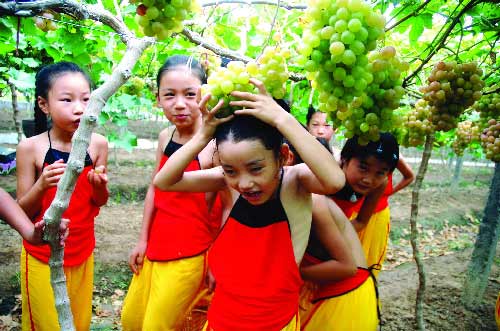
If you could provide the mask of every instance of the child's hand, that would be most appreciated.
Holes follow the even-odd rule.
[[[202,116],[203,124],[200,133],[207,138],[211,139],[218,125],[219,125],[232,119],[233,115],[223,118],[218,118],[215,116],[221,109],[224,104],[224,100],[220,100],[217,104],[211,111],[207,110],[206,106],[212,95],[208,94],[201,99],[199,106]]]
[[[100,165],[95,168],[90,170],[87,175],[88,179],[90,183],[94,188],[95,189],[105,189],[108,182],[108,178],[106,172],[105,166],[104,165]]]
[[[229,105],[236,107],[241,107],[242,109],[234,111],[236,115],[251,115],[270,125],[276,127],[280,117],[290,115],[280,106],[279,106],[267,92],[262,82],[255,79],[250,79],[250,82],[258,88],[260,94],[255,94],[247,92],[233,91],[231,95],[243,100],[237,101],[231,101]]]
[[[65,161],[61,159],[56,161],[52,164],[45,166],[38,180],[41,186],[42,190],[46,190],[47,188],[57,186],[58,182],[62,176],[67,166],[64,162]]]
[[[134,274],[139,274],[139,267],[142,266],[147,246],[147,242],[141,241],[134,247],[134,248],[131,252],[129,258],[129,266],[131,270]]]
[[[28,242],[34,245],[40,245],[47,244],[47,242],[43,240],[43,234],[45,227],[45,223],[43,220],[34,224],[33,231],[30,235],[25,238]],[[69,234],[69,219],[62,218],[59,229],[60,244],[63,248],[66,240]]]

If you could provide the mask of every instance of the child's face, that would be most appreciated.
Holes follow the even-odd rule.
[[[280,179],[280,162],[276,158],[272,150],[266,149],[260,140],[244,140],[236,143],[230,140],[226,140],[218,145],[219,158],[224,172],[226,183],[232,188],[239,192],[247,201],[253,205],[259,205],[270,199],[276,190]]]
[[[364,159],[352,158],[343,164],[343,168],[347,181],[356,192],[365,195],[369,193],[382,184],[386,178],[390,170],[389,166],[384,162],[379,160],[373,156],[370,156]]]
[[[201,85],[200,80],[190,72],[188,68],[182,66],[166,71],[160,79],[159,93],[157,97],[158,106],[162,108],[167,119],[177,127],[192,127],[200,117],[201,114],[199,110],[197,92]]]
[[[327,121],[327,113],[317,112],[312,115],[312,116],[310,121],[308,125],[308,130],[314,137],[325,138],[329,142],[332,137],[334,132],[332,127]]]
[[[80,73],[67,72],[55,78],[50,89],[47,94],[47,100],[39,96],[38,102],[42,111],[51,116],[53,124],[57,127],[69,132],[75,132],[79,125],[81,118],[90,98],[90,87],[88,82],[84,76]]]

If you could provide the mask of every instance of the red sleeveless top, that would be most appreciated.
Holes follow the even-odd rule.
[[[87,178],[87,174],[93,167],[92,161],[87,152],[84,168],[78,178],[67,209],[62,215],[62,218],[66,218],[70,220],[68,237],[65,242],[64,259],[64,266],[75,266],[84,262],[92,253],[95,246],[94,227],[94,220],[99,212],[99,207],[93,202],[92,197],[93,189]],[[50,249],[49,245],[34,246],[23,239],[23,246],[30,255],[47,264],[50,256]],[[43,195],[41,209],[39,213],[35,218],[35,222],[42,220],[44,214],[52,202],[55,196],[57,188],[52,186],[46,190]],[[70,154],[53,149],[50,145],[45,157],[43,167],[48,166],[61,158],[66,164]]]
[[[350,186],[346,182],[346,185],[339,191],[332,195],[328,196],[337,204],[347,217],[349,220],[354,213],[358,213],[364,201],[365,197],[353,191]]]
[[[232,210],[226,223],[209,252],[209,266],[216,280],[216,286],[213,298],[208,311],[208,330],[221,331],[278,331],[287,325],[298,311],[299,292],[302,282],[295,260],[287,216],[279,199],[272,199],[261,205],[254,206],[240,196]]]
[[[214,238],[209,221],[209,213],[204,192],[197,193],[177,192],[166,192],[155,188],[154,193],[154,206],[155,210],[150,228],[148,244],[146,254],[149,260],[154,261],[166,261],[195,256],[200,254],[207,250]],[[159,166],[159,170],[171,155],[182,146],[171,139],[166,147]],[[196,158],[189,163],[185,171],[193,171],[200,170],[200,165],[198,159]]]
[[[393,191],[392,173],[388,174],[388,180],[387,185],[383,194],[380,198],[376,206],[374,213],[380,212],[381,211],[388,207],[389,205],[388,198],[389,200],[390,195],[392,195]]]

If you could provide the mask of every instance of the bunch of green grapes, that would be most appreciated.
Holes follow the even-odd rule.
[[[431,107],[432,113],[432,121],[436,127],[436,130],[448,131],[456,127],[458,121],[458,117],[462,114],[464,110],[473,105],[475,101],[480,100],[482,93],[481,91],[485,83],[481,80],[482,72],[475,62],[459,64],[455,62],[439,62],[434,67],[428,79],[429,84],[421,89],[424,94],[424,99],[428,102]]]
[[[404,145],[413,147],[420,146],[424,144],[425,138],[428,134],[432,133],[435,129],[433,124],[431,120],[432,114],[431,109],[427,102],[423,99],[419,99],[415,104],[414,108],[407,114],[406,122],[405,125],[408,131],[408,135],[407,140]]]
[[[469,120],[458,122],[455,139],[452,143],[452,148],[456,155],[462,156],[464,151],[470,144],[474,142],[478,142],[480,137],[479,131],[479,127],[473,122]]]
[[[264,50],[262,54],[258,59],[257,62],[249,62],[247,65],[247,70],[250,75],[263,82],[263,83],[267,90],[274,98],[279,99],[284,98],[286,92],[285,88],[285,84],[289,77],[289,73],[287,69],[286,60],[290,54],[288,50],[283,50],[277,47],[276,48],[267,46]]]
[[[481,143],[484,150],[487,158],[494,162],[500,162],[500,119],[498,120],[494,119],[490,119],[487,124],[487,127],[483,131],[481,135]]]
[[[327,112],[338,110],[345,111],[356,96],[361,96],[367,87],[373,80],[373,75],[367,69],[368,62],[367,53],[376,48],[377,40],[383,37],[384,33],[385,20],[383,16],[373,11],[370,5],[362,0],[340,0],[336,1],[314,0],[309,2],[305,17],[306,24],[302,38],[302,43],[298,50],[301,55],[295,60],[299,65],[303,65],[314,89],[318,91],[322,97],[318,109]]]
[[[493,93],[491,94],[483,95],[479,101],[474,104],[473,108],[480,113],[480,121],[483,127],[485,127],[489,119],[500,119],[500,93]]]
[[[379,133],[391,131],[394,125],[393,114],[393,110],[399,107],[399,102],[404,93],[402,85],[401,73],[408,69],[408,64],[402,61],[397,57],[395,48],[391,46],[387,46],[376,52],[371,52],[368,57],[369,63],[366,69],[368,74],[372,75],[371,82],[366,88],[362,95],[354,97],[347,110],[340,109],[334,112],[336,117],[339,118],[346,129],[345,136],[348,138],[358,134],[361,143],[368,143],[368,141],[377,141],[380,137]]]
[[[123,84],[123,92],[129,95],[135,95],[139,97],[143,95],[144,88],[146,88],[146,82],[141,78],[137,76],[132,76],[124,86]]]
[[[162,40],[166,39],[173,33],[177,33],[183,31],[183,22],[188,16],[190,12],[198,11],[199,6],[197,1],[183,0],[131,0],[130,3],[139,3],[136,12],[137,14],[135,18],[145,35],[151,37],[156,36],[157,39]]]
[[[226,117],[232,114],[235,109],[229,105],[229,102],[237,99],[229,94],[234,91],[253,92],[253,93],[257,92],[254,85],[249,82],[250,77],[248,65],[246,66],[242,61],[232,61],[228,63],[227,68],[220,67],[212,72],[208,78],[207,83],[202,89],[202,94],[206,94],[210,93],[212,97],[209,101],[208,105],[209,109],[215,107],[220,100],[224,100],[224,105],[218,114],[218,117]]]
[[[51,10],[44,10],[41,15],[43,17],[36,17],[34,18],[35,24],[38,28],[45,32],[50,31],[55,31],[57,28],[57,24],[52,20],[55,19],[59,19],[60,15],[57,13]]]

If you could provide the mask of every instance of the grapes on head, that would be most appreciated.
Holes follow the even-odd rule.
[[[482,72],[475,62],[460,64],[456,62],[438,62],[434,67],[428,79],[428,85],[420,89],[424,94],[423,98],[430,104],[432,115],[432,121],[438,131],[449,131],[457,126],[458,118],[463,112],[481,98],[481,91],[485,83],[481,80]]]
[[[146,36],[155,37],[160,40],[163,40],[167,38],[173,33],[177,33],[183,31],[183,22],[191,12],[199,11],[199,5],[197,1],[181,0],[143,0],[140,2],[135,0],[130,3],[138,3],[135,19],[142,31]]]

